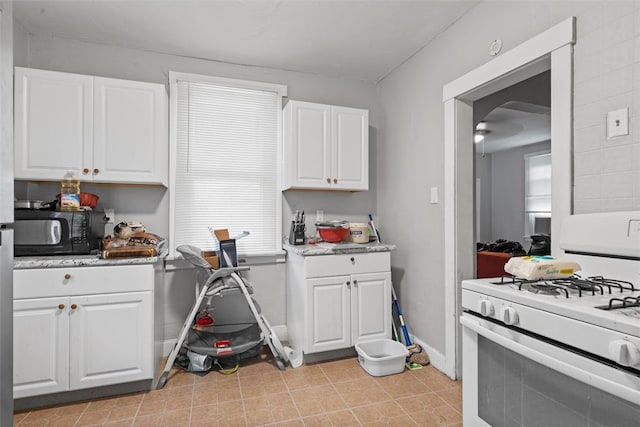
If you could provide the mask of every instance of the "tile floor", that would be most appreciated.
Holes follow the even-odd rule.
[[[179,370],[172,370],[164,389],[21,412],[14,415],[14,426],[76,427],[81,426],[199,426],[417,426],[462,426],[461,382],[451,380],[431,366],[395,375],[376,377],[370,376],[359,366],[356,357],[304,365],[295,369],[289,367],[284,371],[279,371],[268,357],[263,355],[252,359],[244,360],[236,373],[228,375],[212,371],[203,376]]]

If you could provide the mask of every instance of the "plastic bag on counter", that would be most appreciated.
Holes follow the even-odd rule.
[[[513,257],[508,260],[504,267],[504,271],[516,277],[531,280],[549,280],[570,277],[576,272],[581,270],[580,265],[574,261],[547,256],[526,256],[522,257]]]

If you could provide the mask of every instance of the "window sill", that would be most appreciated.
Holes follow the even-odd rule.
[[[286,251],[280,250],[273,254],[257,255],[248,255],[238,254],[238,262],[239,266],[252,266],[283,263],[286,262]],[[193,265],[179,256],[173,255],[165,257],[165,271],[170,271],[188,269],[192,268]]]

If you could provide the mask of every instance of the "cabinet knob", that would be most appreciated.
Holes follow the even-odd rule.
[[[338,181],[338,179],[336,178],[334,178],[333,181],[336,185]]]
[[[99,174],[100,170],[98,168],[94,168],[93,170],[93,174]]]
[[[357,280],[354,280],[353,283],[355,285],[357,285]]]
[[[73,310],[77,309],[77,305],[75,304],[71,304],[70,308]]]
[[[327,183],[331,184],[329,183],[331,183],[331,179],[330,178],[326,178]]]
[[[65,307],[65,305],[63,304],[59,304],[58,307],[59,310],[63,310]]]
[[[71,277],[71,274],[68,273],[64,275],[64,279],[67,280],[71,279],[72,275]]]
[[[349,281],[347,281],[346,284],[348,286],[350,286],[351,282]]]
[[[355,263],[355,258],[353,257],[351,257],[350,260],[352,263]]]
[[[89,169],[88,168],[84,168],[82,172],[82,173],[86,175],[87,174],[89,173]]]

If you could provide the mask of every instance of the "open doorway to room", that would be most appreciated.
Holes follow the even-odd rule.
[[[550,255],[551,193],[551,103],[550,70],[539,74],[473,102],[475,192],[475,219],[477,252],[476,261],[476,278],[496,277],[502,275],[504,263],[512,256],[521,256],[527,254]]]
[[[551,235],[557,235],[563,219],[572,213],[572,81],[573,77],[572,46],[575,41],[575,18],[571,17],[544,32],[530,39],[444,86],[443,95],[445,122],[444,146],[445,180],[444,190],[445,284],[445,373],[452,378],[460,378],[462,357],[461,334],[459,319],[461,312],[461,280],[475,277],[476,238],[475,225],[474,126],[474,103],[486,97],[544,72],[550,71],[551,101],[551,156],[552,186],[551,203],[553,214],[551,225]],[[556,238],[551,244],[551,254],[563,255]]]

